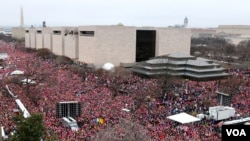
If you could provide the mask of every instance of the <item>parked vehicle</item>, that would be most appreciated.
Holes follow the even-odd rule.
[[[69,128],[74,131],[78,131],[79,129],[79,127],[76,120],[74,118],[70,117],[63,117],[62,120],[62,125],[65,127]]]

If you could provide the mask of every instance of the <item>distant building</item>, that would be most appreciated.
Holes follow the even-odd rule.
[[[250,35],[250,25],[219,25],[217,29],[216,28],[216,33],[220,33],[223,32],[229,34],[235,34],[246,35]]]
[[[176,52],[180,52],[190,54],[191,33],[189,29],[150,27],[134,27],[115,25],[113,26],[90,26],[68,27],[57,27],[25,28],[25,46],[31,48],[39,49],[40,48],[49,48],[54,54],[67,56],[77,61],[78,61],[93,65],[97,68],[99,68],[108,61],[116,66],[129,66],[133,63],[148,60],[149,58],[162,55]]]
[[[246,40],[250,40],[250,26],[246,25],[219,25],[218,28],[195,28],[191,29],[192,37],[193,38],[223,38],[227,40],[236,45],[242,41]]]
[[[219,25],[217,29],[216,27],[216,37],[224,38],[231,41],[232,43],[237,45],[240,42],[246,40],[250,40],[250,25]]]
[[[24,39],[25,38],[25,34],[24,21],[23,11],[23,7],[21,5],[20,10],[20,26],[18,27],[13,27],[12,30],[12,38],[17,39]]]
[[[12,38],[17,39],[24,39],[25,37],[25,28],[23,27],[12,27]]]
[[[184,20],[184,25],[182,25],[186,28],[188,25],[188,18],[186,16]]]
[[[12,35],[11,28],[1,27],[0,28],[0,34],[6,35],[7,36],[11,36]]]
[[[170,28],[187,28],[188,24],[188,18],[186,16],[184,19],[184,23],[182,24],[176,24],[173,26],[167,26]]]
[[[192,28],[191,31],[191,35],[192,33],[191,37],[194,38],[211,38],[215,37],[216,33],[216,29],[212,29],[200,28]]]

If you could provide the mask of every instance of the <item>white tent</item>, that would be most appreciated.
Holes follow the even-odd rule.
[[[16,70],[10,73],[12,74],[9,75],[20,75],[24,74],[24,71]]]
[[[193,122],[200,121],[200,119],[188,114],[183,112],[184,113],[180,113],[175,115],[168,116],[167,118],[183,124]]]
[[[111,63],[105,63],[102,68],[107,71],[110,71],[114,69],[114,65]]]
[[[29,79],[23,79],[21,82],[24,84],[35,84],[37,83],[33,80]]]
[[[130,110],[126,108],[122,108],[122,110],[126,112],[130,112]]]
[[[200,119],[204,119],[206,116],[203,114],[197,114],[196,117]]]
[[[8,58],[9,57],[7,53],[0,53],[0,59],[4,60]]]

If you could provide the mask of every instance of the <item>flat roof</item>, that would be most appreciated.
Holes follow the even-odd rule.
[[[239,123],[246,122],[250,121],[250,117],[246,117],[248,118],[236,119],[238,120],[227,121],[222,124],[224,125],[236,124]]]
[[[168,116],[167,118],[183,124],[189,123],[193,122],[200,121],[200,119],[188,114],[183,112],[184,113],[175,114],[177,115]]]
[[[176,58],[193,58],[195,57],[188,54],[182,53],[172,53],[166,56],[169,56],[167,57]]]

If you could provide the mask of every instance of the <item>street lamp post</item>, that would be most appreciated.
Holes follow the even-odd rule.
[[[0,115],[0,141],[2,141],[2,128],[1,121],[2,117]]]
[[[146,98],[147,103],[148,115],[148,119],[150,115],[150,96],[147,96],[147,100]]]

